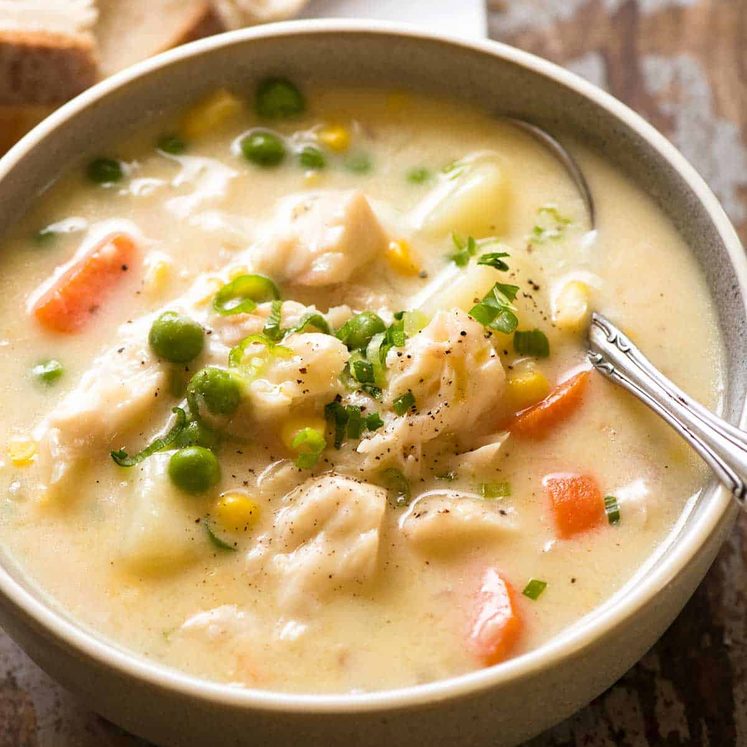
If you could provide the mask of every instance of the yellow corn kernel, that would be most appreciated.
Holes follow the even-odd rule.
[[[234,116],[242,109],[242,103],[237,97],[225,90],[218,90],[193,106],[183,118],[181,130],[185,137],[189,139],[195,139],[208,134]]]
[[[304,428],[310,428],[318,431],[324,434],[326,430],[326,422],[323,417],[313,416],[305,417],[294,417],[285,421],[281,427],[280,432],[280,438],[285,447],[290,451],[294,451],[292,443],[296,435]]]
[[[224,283],[223,281],[216,277],[211,277],[206,279],[201,290],[205,290],[203,294],[195,299],[194,304],[197,306],[203,306],[211,302]]]
[[[401,274],[412,276],[416,275],[420,272],[420,268],[413,259],[411,248],[408,242],[404,240],[394,240],[390,241],[385,253],[386,258],[392,268]]]
[[[410,97],[407,93],[400,91],[395,91],[387,94],[385,101],[385,106],[390,113],[400,113],[407,107],[410,102]]]
[[[260,507],[258,503],[243,491],[227,491],[219,497],[210,513],[217,526],[225,532],[236,532],[245,531],[255,525],[260,517]]]
[[[169,258],[163,257],[158,257],[147,263],[147,267],[144,278],[144,289],[151,295],[160,295],[166,288],[170,279],[173,266],[172,262]]]
[[[585,282],[573,280],[566,283],[555,298],[554,321],[559,328],[570,331],[576,331],[587,326],[590,314],[589,302],[590,296],[590,288]]]
[[[303,178],[305,185],[309,187],[316,187],[321,183],[322,179],[322,175],[319,170],[312,170],[314,169],[305,171]]]
[[[523,409],[541,400],[548,394],[550,387],[546,378],[531,361],[522,361],[515,365],[513,369],[508,372],[506,387],[508,401],[512,409],[516,411]]]
[[[37,446],[36,442],[29,438],[19,437],[11,440],[8,447],[8,453],[11,461],[15,466],[24,467],[29,465],[34,461],[37,451]]]
[[[350,146],[351,136],[349,129],[342,125],[334,125],[330,124],[322,127],[316,134],[319,141],[331,150],[337,152],[346,152]]]

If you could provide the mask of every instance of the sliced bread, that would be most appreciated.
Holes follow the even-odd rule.
[[[96,13],[92,0],[0,0],[0,105],[30,104],[51,105],[63,102],[90,86],[96,80],[97,66],[95,46],[91,30],[96,19]]]
[[[296,15],[303,9],[309,0],[212,0],[215,9],[226,28],[234,29],[256,24],[284,20]]]
[[[101,76],[105,77],[138,61],[185,42],[226,30],[208,0],[98,0],[99,18],[95,28],[95,34],[99,50]]]

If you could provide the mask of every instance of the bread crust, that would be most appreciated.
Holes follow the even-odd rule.
[[[69,35],[37,30],[30,31],[0,30],[0,105],[30,104],[41,105],[59,104],[80,93],[96,81],[97,73],[97,60],[93,38],[86,34]]]

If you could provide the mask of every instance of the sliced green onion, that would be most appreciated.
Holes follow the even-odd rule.
[[[407,506],[411,500],[411,490],[409,482],[403,473],[398,468],[388,468],[383,470],[379,473],[379,477],[382,484],[389,492],[389,503],[395,508],[401,508]]]
[[[415,409],[415,398],[412,392],[409,391],[393,400],[392,407],[397,415],[402,416],[409,411]]]
[[[379,413],[372,413],[367,415],[365,419],[366,428],[371,431],[376,430],[380,428],[385,424]]]
[[[376,385],[370,384],[361,384],[359,390],[364,392],[373,398],[377,400],[381,400],[382,394],[382,389]]]
[[[243,374],[252,377],[259,375],[266,365],[271,357],[288,358],[293,357],[293,351],[289,348],[275,343],[264,335],[259,334],[248,336],[230,350],[228,361],[230,367],[241,369]],[[249,360],[244,360],[248,349],[254,345],[262,345],[264,349],[261,354],[258,352],[251,356]]]
[[[346,406],[347,420],[347,432],[348,438],[355,439],[360,438],[363,428],[363,422],[361,414],[361,407],[352,405]]]
[[[412,337],[426,327],[429,322],[428,316],[424,313],[420,311],[409,311],[404,313],[402,318],[403,324],[403,330],[407,338]]]
[[[483,265],[492,267],[497,270],[506,271],[510,268],[507,263],[502,259],[510,256],[508,252],[489,252],[481,255],[476,263],[479,265]]]
[[[550,205],[540,207],[537,211],[537,221],[532,230],[530,236],[531,243],[543,243],[550,240],[557,241],[563,237],[567,229],[572,223],[571,219],[561,214],[557,207]]]
[[[539,579],[531,578],[523,590],[523,594],[535,602],[546,588],[548,583]]]
[[[296,333],[304,332],[307,328],[312,327],[325,334],[333,334],[330,326],[327,320],[319,312],[311,312],[306,315],[294,326],[288,329],[283,335],[286,336]]]
[[[235,545],[225,541],[218,535],[207,520],[203,521],[203,523],[210,542],[218,549],[226,551],[237,551],[238,548]]]
[[[40,382],[48,386],[53,384],[62,377],[64,370],[64,366],[57,360],[51,359],[40,362],[32,367],[31,372],[34,377]]]
[[[275,298],[271,304],[271,310],[263,328],[263,334],[269,339],[274,342],[280,340],[283,335],[281,327],[282,307],[283,302]]]
[[[221,315],[231,315],[244,312],[250,312],[254,310],[258,303],[280,298],[279,290],[273,281],[268,277],[257,274],[249,274],[239,276],[221,288],[216,295],[213,302],[213,309]]]
[[[615,525],[619,523],[621,516],[618,500],[615,496],[609,495],[604,498],[605,512],[610,525]]]
[[[358,382],[366,384],[375,384],[375,378],[373,365],[369,362],[365,360],[354,360],[352,363],[352,367],[353,375]]]
[[[548,338],[539,328],[527,331],[515,331],[513,339],[513,346],[515,351],[520,355],[526,355],[536,357],[548,357],[550,354],[550,348]]]
[[[291,448],[299,453],[295,461],[296,466],[303,469],[311,469],[316,465],[322,453],[326,447],[326,440],[322,432],[313,428],[307,427],[300,430],[294,437],[291,443]]]
[[[502,498],[511,496],[511,486],[510,482],[489,482],[489,483],[480,483],[480,495],[484,498],[489,499]]]
[[[341,446],[345,437],[348,419],[348,414],[346,408],[337,399],[325,405],[325,417],[333,426],[335,430],[334,447],[338,450]]]
[[[374,335],[371,339],[366,349],[366,357],[373,367],[374,379],[375,383],[380,387],[384,386],[386,382],[386,354],[388,351],[388,347],[385,343],[386,339],[386,333],[382,332]]]
[[[390,346],[399,347],[404,347],[407,337],[404,328],[404,312],[398,312],[393,316],[395,317],[394,321],[386,330],[386,341]]]
[[[187,417],[185,411],[179,407],[174,407],[172,410],[176,417],[176,422],[172,427],[164,436],[156,438],[151,444],[133,456],[129,456],[127,452],[123,449],[111,452],[111,456],[115,463],[123,467],[131,467],[136,465],[155,453],[166,448],[174,443],[181,432],[187,426]]]

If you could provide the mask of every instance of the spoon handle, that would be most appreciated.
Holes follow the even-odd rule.
[[[744,508],[747,492],[747,434],[713,414],[686,394],[656,369],[653,365],[620,330],[602,315],[594,312],[589,333],[589,358],[595,369],[630,392],[660,416],[684,438],[704,460]]]

